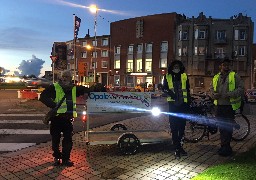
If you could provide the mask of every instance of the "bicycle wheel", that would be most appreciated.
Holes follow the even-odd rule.
[[[237,115],[236,114],[235,120],[236,124],[233,129],[233,133],[232,138],[234,141],[241,141],[243,140],[249,135],[250,131],[250,123],[248,119],[245,115],[241,114]]]
[[[190,142],[195,143],[202,139],[204,136],[206,130],[206,126],[201,124],[199,124],[195,122],[189,122],[191,121],[187,122],[186,121],[186,125],[184,135],[184,139],[186,142]]]

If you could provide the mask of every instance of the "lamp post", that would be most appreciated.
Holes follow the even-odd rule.
[[[96,66],[96,41],[97,43],[96,34],[97,19],[97,15],[98,7],[95,5],[91,5],[90,7],[90,11],[95,15],[94,18],[94,45],[93,43],[94,51],[94,57],[95,55],[94,59],[95,57],[94,65],[93,69],[94,69],[93,75],[94,79],[94,82],[96,82],[96,68],[95,70]]]

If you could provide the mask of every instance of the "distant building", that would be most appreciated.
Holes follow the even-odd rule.
[[[254,59],[256,62],[255,45],[253,47],[253,34],[254,24],[250,17],[244,16],[240,13],[228,19],[216,19],[211,17],[207,17],[201,12],[198,17],[191,18],[175,13],[164,13],[139,17],[113,22],[110,25],[110,35],[97,36],[95,42],[95,37],[90,37],[89,33],[83,38],[78,38],[76,42],[76,52],[77,68],[75,68],[73,40],[60,43],[57,49],[55,44],[55,54],[61,54],[59,50],[65,48],[65,57],[59,58],[55,68],[63,67],[72,70],[77,69],[76,78],[81,84],[90,83],[94,82],[94,75],[96,81],[105,85],[111,85],[116,87],[120,87],[124,86],[133,88],[139,84],[148,85],[157,85],[162,83],[163,76],[166,74],[168,65],[175,59],[182,61],[186,67],[186,71],[189,76],[192,92],[207,91],[211,82],[212,78],[219,70],[219,63],[221,59],[228,58],[233,60],[232,69],[240,74],[247,90],[252,87],[256,78],[254,66]],[[94,49],[88,50],[85,46],[91,45]],[[65,63],[60,65],[64,59]]]
[[[221,59],[228,58],[233,60],[232,69],[238,73],[243,79],[245,84],[245,88],[250,88],[255,80],[253,78],[253,64],[252,55],[253,33],[253,29],[254,25],[250,17],[244,16],[241,13],[236,16],[233,16],[229,19],[215,19],[211,17],[208,18],[201,12],[198,17],[187,18],[183,16],[178,19],[176,32],[175,49],[176,59],[181,60],[185,65],[190,78],[191,88],[195,91],[207,91],[214,75],[219,72],[219,63]]]

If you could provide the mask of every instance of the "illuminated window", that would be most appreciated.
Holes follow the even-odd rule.
[[[152,72],[152,59],[146,59],[145,64],[145,71],[148,72]]]
[[[114,67],[116,69],[120,69],[120,60],[115,60]]]
[[[142,59],[137,59],[136,62],[136,71],[138,72],[142,72]]]

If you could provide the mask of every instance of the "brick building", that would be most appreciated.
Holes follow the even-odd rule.
[[[217,19],[210,17],[206,17],[202,12],[196,17],[191,18],[175,13],[165,13],[145,16],[127,19],[110,23],[110,35],[97,36],[95,41],[95,37],[90,37],[89,33],[83,38],[78,38],[76,44],[76,56],[78,68],[77,80],[82,83],[94,82],[94,74],[96,81],[106,85],[110,85],[118,87],[126,86],[132,88],[139,84],[152,84],[156,85],[162,83],[162,79],[167,70],[168,65],[175,59],[182,61],[186,67],[186,71],[189,76],[192,92],[207,91],[211,82],[213,75],[217,73],[219,69],[219,63],[221,59],[226,58],[233,60],[232,69],[239,73],[244,81],[246,89],[252,88],[255,80],[254,63],[255,55],[253,59],[253,36],[254,24],[250,17],[244,16],[241,13],[233,16],[228,19]],[[67,68],[74,70],[73,41],[66,41]],[[85,48],[88,44],[95,48],[89,50]]]
[[[110,47],[112,50],[110,54],[111,70],[112,74],[110,82],[115,86],[122,86],[133,87],[139,84],[147,83],[150,84],[159,84],[165,72],[166,72],[167,64],[175,58],[174,49],[174,44],[176,24],[176,13],[166,13],[168,14],[151,15],[123,20],[111,23],[110,28],[111,40]]]
[[[161,83],[162,78],[167,69],[168,64],[175,59],[182,61],[185,66],[190,79],[192,92],[203,91],[207,91],[211,82],[213,75],[217,73],[219,69],[219,63],[221,59],[228,58],[233,60],[232,68],[240,74],[244,81],[246,88],[250,88],[254,81],[251,77],[253,76],[252,46],[253,40],[253,23],[250,17],[244,16],[240,13],[238,16],[233,16],[229,19],[214,19],[211,17],[208,18],[201,12],[198,17],[187,18],[185,15],[181,15],[174,13],[167,13],[140,17],[128,19],[111,23],[110,27],[111,39],[110,49],[112,49],[110,56],[111,71],[113,76],[111,83],[115,86],[124,86],[133,87],[138,84],[142,83],[155,84]]]

